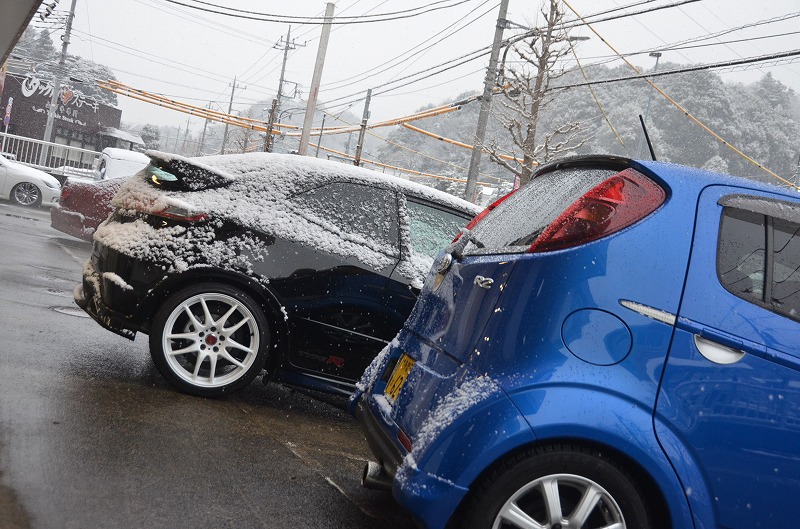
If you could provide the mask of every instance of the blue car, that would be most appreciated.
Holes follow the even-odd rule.
[[[800,483],[800,194],[793,190],[670,164],[588,155],[542,167],[530,183],[486,209],[437,258],[411,315],[401,332],[367,369],[351,400],[351,410],[361,422],[376,460],[365,467],[364,485],[391,488],[395,498],[424,528],[719,528],[798,527]]]

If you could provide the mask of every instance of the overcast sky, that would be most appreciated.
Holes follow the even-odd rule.
[[[166,0],[77,0],[73,37],[69,51],[110,67],[122,83],[194,104],[226,110],[234,77],[238,78],[233,109],[243,109],[259,100],[271,100],[277,90],[282,54],[277,46],[290,24],[247,20],[190,9]],[[360,117],[363,107],[362,98],[369,87],[378,92],[395,88],[372,99],[372,119],[384,119],[409,114],[424,104],[448,102],[464,91],[482,89],[488,55],[437,75],[428,76],[406,86],[384,85],[491,45],[500,0],[341,0],[336,2],[335,16],[354,16],[404,11],[425,5],[447,7],[422,15],[390,21],[333,26],[323,74],[320,103],[343,97],[333,109],[337,112],[347,108]],[[692,3],[593,26],[601,36],[623,54],[663,47],[677,42],[800,12],[799,0],[702,0]],[[781,21],[736,31],[696,44],[724,44],[665,51],[660,61],[690,64],[733,60],[799,49],[800,15]],[[308,94],[322,26],[315,24],[301,24],[299,19],[290,29],[297,48],[289,53],[285,79],[299,85],[303,98]],[[209,0],[214,3],[243,10],[287,16],[321,17],[326,9],[324,1]],[[753,65],[745,71],[719,72],[726,81],[750,82],[766,72],[800,92],[800,59],[793,63]],[[119,96],[125,123],[185,124],[188,116]],[[673,4],[679,0],[569,0],[569,4],[584,16],[628,5],[635,11]],[[613,54],[587,27],[575,29],[573,35],[591,37],[576,48],[584,64],[601,61]],[[508,19],[523,26],[536,26],[539,19],[537,0],[511,0]],[[651,69],[655,60],[645,54],[634,57],[633,63]],[[60,0],[59,10],[69,10],[70,0]],[[520,33],[522,29],[509,29],[504,37]],[[196,127],[202,127],[199,119],[191,118]],[[182,3],[198,5],[191,0],[178,0]]]

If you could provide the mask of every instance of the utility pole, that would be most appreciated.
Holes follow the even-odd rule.
[[[272,102],[271,110],[270,110],[267,128],[264,141],[263,152],[271,152],[272,138],[276,115],[278,102],[278,98],[274,98]]]
[[[323,27],[313,74],[311,87],[307,104],[298,152],[301,155],[306,155],[310,137],[310,132],[315,110],[328,42],[331,30],[331,21],[335,7],[334,3],[328,2],[326,6],[325,21]]]
[[[47,142],[52,142],[54,121],[57,108],[57,104],[61,89],[61,78],[64,74],[65,64],[75,10],[77,0],[72,0],[69,14],[67,15],[65,33],[62,39],[62,49],[57,69],[54,76],[53,89],[51,96],[43,140]],[[39,165],[46,166],[49,155],[49,146],[44,145],[40,155]]]
[[[327,115],[323,114],[322,124],[320,130],[318,141],[315,154],[315,157],[318,157],[322,141],[325,124],[326,116]]]
[[[349,151],[352,138],[352,132],[351,132],[349,133],[348,134],[347,139],[345,147],[345,154],[349,155]]]
[[[203,130],[199,146],[197,152],[197,156],[201,156],[205,141],[206,133],[209,120],[206,118],[204,122]],[[211,102],[207,106],[207,107],[210,111],[211,106]]]
[[[246,86],[237,86],[235,77],[231,86],[232,87],[231,94],[228,111],[229,116],[232,112],[232,106],[235,92],[236,88],[246,88]],[[224,154],[225,149],[228,137],[228,128],[229,126],[226,120],[225,124],[223,137],[222,144],[219,154]]]
[[[178,145],[180,137],[181,129],[180,125],[176,133],[175,142],[173,149],[174,154],[178,154]]]
[[[354,166],[360,166],[361,157],[365,135],[366,133],[367,124],[370,114],[369,107],[372,93],[372,89],[368,89],[363,112],[361,125],[354,161]]]
[[[506,17],[509,0],[501,0],[494,38],[485,80],[474,143],[467,177],[467,181],[464,198],[474,204],[478,172],[482,155],[489,113],[491,106],[493,90],[496,83],[498,58],[502,42],[503,31],[506,26]]]
[[[295,42],[291,40],[291,26],[289,26],[283,47],[284,51],[277,95],[275,100],[273,100],[273,104],[268,124],[268,129],[265,138],[263,151],[270,152],[272,132],[276,119],[276,114],[279,110],[283,93],[283,87],[285,80],[285,70],[288,58],[288,51],[296,49],[298,46]],[[273,46],[277,47],[280,42]]]
[[[181,154],[185,155],[186,151],[186,146],[189,127],[191,117],[190,115],[187,119],[186,129],[184,132],[183,142],[181,148]]]

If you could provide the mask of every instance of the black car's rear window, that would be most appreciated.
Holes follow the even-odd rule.
[[[184,160],[176,159],[170,161],[154,160],[144,170],[150,183],[154,186],[172,190],[195,191],[225,186],[232,182],[231,178],[207,168],[194,165]]]
[[[484,248],[471,244],[464,250],[469,253],[519,252],[525,252],[536,239],[563,211],[584,194],[608,178],[616,174],[619,170],[591,168],[567,168],[546,173],[534,179],[500,204],[474,227],[471,234]]]

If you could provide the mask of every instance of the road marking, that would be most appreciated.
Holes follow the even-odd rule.
[[[344,490],[329,477],[324,475],[322,465],[317,461],[300,453],[296,444],[288,440],[285,444],[296,457],[305,463],[315,472],[320,475],[346,499],[363,513],[371,518],[381,520],[382,518],[367,509],[348,495]],[[351,459],[361,459],[353,456],[350,456]]]
[[[25,220],[37,221],[41,221],[43,219],[39,219],[31,217],[26,217],[26,216],[9,213],[5,213],[4,215],[10,217],[17,218]]]
[[[55,243],[60,247],[71,257],[77,262],[77,263],[82,265],[84,261],[73,253],[69,248],[64,245],[60,243]]]

